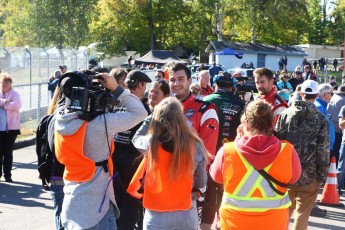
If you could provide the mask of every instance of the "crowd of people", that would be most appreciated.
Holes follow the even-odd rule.
[[[335,88],[333,78],[326,84],[319,84],[309,65],[297,66],[292,75],[282,69],[277,77],[269,68],[256,68],[253,73],[258,94],[252,101],[244,101],[239,88],[240,80],[228,73],[219,71],[213,74],[212,69],[199,71],[198,83],[192,84],[191,71],[186,65],[179,63],[169,63],[162,69],[157,69],[154,81],[140,70],[129,70],[118,67],[110,71],[104,70],[67,71],[67,66],[60,66],[48,82],[52,95],[48,113],[53,116],[48,129],[49,148],[55,154],[49,184],[54,204],[56,229],[210,229],[215,221],[221,229],[288,229],[290,218],[295,213],[292,229],[307,229],[309,216],[326,216],[326,211],[319,208],[315,203],[321,184],[325,182],[331,157],[335,156],[338,170],[338,194],[343,195],[345,172],[345,151],[343,130],[345,126],[345,84]],[[19,121],[20,97],[11,87],[12,80],[9,75],[1,74],[0,115],[0,156],[6,181],[11,181],[12,153],[14,140],[19,133]],[[91,74],[98,74],[94,81],[104,86],[116,101],[111,108],[84,116],[72,103],[74,87],[87,87],[86,77]],[[150,88],[145,87],[151,82]]]

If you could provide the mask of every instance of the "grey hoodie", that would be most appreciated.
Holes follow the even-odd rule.
[[[109,173],[105,172],[103,167],[96,167],[96,171],[93,178],[89,182],[77,183],[65,180],[64,193],[65,193],[61,215],[63,226],[68,229],[86,229],[95,226],[104,216],[109,208],[110,202],[114,203],[116,217],[120,216],[116,203],[112,183],[109,186],[110,177]],[[96,162],[107,160],[110,153],[110,145],[112,141],[113,134],[127,130],[133,127],[143,120],[147,116],[147,112],[138,98],[126,91],[120,90],[115,91],[119,92],[118,101],[127,108],[127,112],[115,113],[108,113],[98,116],[93,120],[88,122],[85,135],[83,146],[84,155]],[[55,123],[55,129],[59,134],[68,136],[76,133],[85,121],[78,118],[77,113],[73,112],[64,115],[58,114]],[[101,208],[103,196],[105,196],[104,202]],[[66,163],[66,169],[69,167]]]

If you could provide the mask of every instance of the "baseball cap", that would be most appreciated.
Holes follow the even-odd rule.
[[[233,76],[234,77],[242,77],[242,75],[240,71],[238,71],[234,73]]]
[[[305,94],[318,94],[319,92],[318,87],[318,83],[316,81],[312,80],[307,80],[303,82],[301,88],[301,92]]]
[[[237,81],[236,79],[231,76],[231,75],[227,73],[222,73],[224,74],[215,75],[213,78],[213,83],[218,85],[219,86],[235,86]]]
[[[65,65],[60,65],[59,68],[62,69],[67,69],[67,66]]]
[[[331,76],[330,79],[334,80],[335,78],[335,76]]]
[[[295,74],[302,74],[302,72],[297,70],[296,72],[295,70]]]
[[[125,82],[127,83],[128,82],[133,82],[131,83],[138,82],[147,82],[149,83],[153,81],[143,72],[137,70],[133,70],[131,71],[127,74]]]

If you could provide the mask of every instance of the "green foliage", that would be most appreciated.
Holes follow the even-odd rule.
[[[29,45],[33,43],[34,37],[31,29],[32,27],[32,21],[30,18],[30,12],[32,8],[31,1],[27,0],[10,0],[6,1],[2,1],[2,6],[0,9],[0,30],[1,30],[0,34],[2,38],[1,43],[7,46],[22,46]]]
[[[142,54],[151,49],[150,39],[153,38],[153,49],[172,49],[179,45],[192,52],[196,53],[206,47],[211,40],[223,39],[225,40],[289,45],[305,43],[339,45],[343,43],[345,23],[345,4],[343,0],[334,0],[334,10],[331,17],[327,16],[325,4],[331,1],[309,0],[168,0],[43,0],[2,0],[0,11],[0,35],[5,46],[22,46],[26,45],[44,47],[49,46],[77,48],[94,42],[98,43],[97,49],[106,55],[115,56],[123,55],[125,50],[135,50]],[[217,36],[220,31],[221,36]]]
[[[91,17],[94,12],[94,6],[97,0],[89,0],[85,1],[73,0],[35,0],[33,3],[33,9],[31,15],[30,15],[34,22],[35,40],[38,46],[55,46],[59,48],[69,47],[77,49],[80,45],[89,43],[91,41],[88,33],[89,29],[88,27]]]

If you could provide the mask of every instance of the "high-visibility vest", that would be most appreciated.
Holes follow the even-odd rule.
[[[190,147],[193,154],[191,168],[182,167],[185,165],[185,159],[184,155],[181,156],[180,167],[181,165],[177,178],[171,179],[169,173],[170,166],[172,157],[172,153],[165,151],[160,145],[158,148],[158,154],[157,161],[151,170],[146,171],[145,183],[144,184],[143,206],[147,209],[159,212],[167,212],[172,211],[187,210],[191,208],[192,202],[193,167],[194,152],[194,148]],[[150,156],[147,160],[150,161]]]
[[[111,156],[114,150],[114,144],[115,143],[111,142],[111,151],[109,157],[104,161],[100,162],[96,162],[84,155],[83,149],[85,136],[86,128],[88,122],[84,122],[83,124],[75,134],[68,136],[62,135],[55,131],[54,137],[55,151],[57,159],[59,162],[65,165],[64,178],[69,181],[76,182],[86,182],[92,179],[96,170],[96,166],[103,166],[104,170],[108,170],[111,176],[113,175],[113,165],[112,161]]]
[[[273,183],[276,189],[285,194],[281,195],[277,194],[269,185],[267,181],[243,156],[239,151],[233,142],[225,144],[225,152],[223,166],[223,170],[224,191],[221,208],[221,221],[222,229],[283,229],[288,223],[288,207],[292,205],[285,187],[281,187]],[[292,152],[293,146],[289,143],[284,141],[279,154],[273,162],[263,169],[271,176],[282,183],[288,184],[292,177]],[[273,226],[278,228],[269,228]]]
[[[138,199],[142,199],[143,197],[143,191],[140,191],[143,187],[145,172],[146,174],[147,164],[147,155],[145,155],[142,160],[133,177],[127,189],[127,192],[132,196]]]

